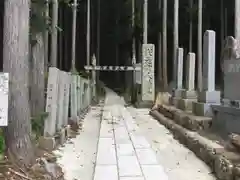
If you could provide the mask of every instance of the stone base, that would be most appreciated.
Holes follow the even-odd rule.
[[[213,104],[205,103],[197,102],[193,102],[193,107],[192,111],[194,115],[201,116],[205,116],[212,117],[213,115],[213,111],[211,105]]]
[[[54,137],[43,137],[43,136],[39,138],[39,142],[38,146],[42,149],[49,151],[51,151],[55,149],[56,145],[56,141]]]
[[[177,98],[181,98],[182,97],[182,93],[187,90],[183,89],[174,89],[173,91],[173,95],[172,96]]]
[[[45,137],[43,136],[39,138],[39,145],[38,143],[39,148],[49,151],[51,151],[55,149],[58,145],[62,145],[66,142],[68,135],[68,127],[64,127],[66,128],[62,128],[54,137]]]
[[[135,107],[138,108],[152,108],[154,104],[153,101],[139,101],[135,103]]]
[[[222,102],[221,102],[223,106],[226,106],[236,108],[240,108],[240,100],[234,100],[226,99],[222,99]]]
[[[62,145],[66,142],[67,138],[67,130],[68,129],[65,128],[61,129],[61,130],[59,134],[59,144]]]
[[[178,106],[176,107],[184,111],[192,111],[192,106],[193,102],[198,101],[195,99],[181,99],[177,100],[177,104]]]
[[[212,108],[214,112],[214,115],[212,125],[213,129],[224,138],[228,138],[228,135],[233,133],[238,134],[240,134],[240,123],[239,119],[240,115],[240,109],[232,107],[220,105],[212,105]]]
[[[184,90],[181,95],[182,99],[197,99],[197,92],[196,91],[192,91]]]
[[[219,91],[202,91],[204,92],[199,92],[198,95],[198,100],[199,102],[208,103],[220,104],[221,96],[221,92]]]
[[[170,104],[176,107],[178,107],[179,106],[179,102],[181,98],[175,97],[171,97],[170,100]]]

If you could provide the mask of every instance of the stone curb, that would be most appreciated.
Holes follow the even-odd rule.
[[[197,132],[191,131],[177,124],[172,120],[166,117],[161,114],[156,110],[149,111],[149,113],[162,124],[172,131],[173,135],[177,139],[188,148],[192,151],[210,167],[218,179],[219,180],[240,180],[240,164],[238,164],[240,159],[239,155],[235,153],[227,151],[224,147],[198,134]]]
[[[191,114],[184,111],[178,109],[172,106],[168,106],[162,105],[155,110],[157,110],[166,117],[171,119],[183,127],[192,131],[196,131],[210,128],[210,127],[212,123],[212,118],[209,117],[195,116]]]

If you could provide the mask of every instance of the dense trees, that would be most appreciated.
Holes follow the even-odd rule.
[[[9,125],[6,132],[6,138],[9,151],[26,166],[33,158],[33,153],[30,139],[31,125],[30,121],[31,117],[39,116],[44,110],[44,96],[46,69],[49,64],[56,66],[63,70],[70,71],[71,67],[72,52],[72,35],[75,33],[72,30],[72,19],[74,16],[70,4],[74,1],[60,0],[49,0],[49,7],[44,0],[6,0],[1,2],[1,11],[4,21],[3,46],[3,71],[10,72],[10,86]],[[136,51],[136,61],[141,62],[141,45],[143,42],[143,0],[138,1],[126,0],[114,0],[110,1],[98,0],[91,0],[91,21],[90,48],[88,51],[90,55],[97,54],[99,65],[118,65],[131,64],[132,52]],[[156,52],[157,82],[165,91],[172,78],[173,49],[176,47],[173,44],[174,0],[148,0],[148,42],[156,45]],[[203,16],[202,30],[211,29],[217,31],[217,58],[219,59],[220,51],[222,47],[223,39],[228,35],[233,35],[234,30],[234,0],[226,1],[220,0],[208,1],[204,0],[202,8]],[[198,26],[199,13],[198,8],[202,0],[179,0],[179,46],[184,48],[185,55],[189,50],[199,54],[197,42],[198,38],[197,34],[198,30],[202,26]],[[87,0],[81,1],[77,0],[76,49],[76,68],[79,72],[87,62],[86,52],[87,8]],[[100,78],[113,82],[117,82],[113,86],[122,86],[121,79],[113,81],[116,77],[116,74],[102,73]],[[219,61],[217,61],[217,73],[219,73]],[[198,81],[201,81],[201,73],[199,73]],[[135,45],[131,46],[135,37]],[[3,3],[5,8],[3,17]],[[118,74],[120,78],[124,78]],[[199,57],[201,60],[201,53]]]

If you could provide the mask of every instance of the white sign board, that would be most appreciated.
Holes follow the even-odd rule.
[[[8,124],[8,100],[9,84],[9,74],[7,73],[0,73],[0,103],[1,101],[0,106],[0,126],[7,126]]]
[[[155,52],[155,48],[154,44],[143,44],[142,49],[143,56],[142,57],[142,89],[141,87],[142,93],[142,101],[154,101],[155,95],[155,87],[154,70]]]

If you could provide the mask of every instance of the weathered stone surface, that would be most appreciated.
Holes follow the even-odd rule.
[[[224,147],[220,145],[215,142],[208,139],[199,135],[198,133],[194,132],[192,132],[184,128],[177,124],[172,120],[165,117],[157,111],[155,110],[156,111],[151,111],[150,114],[155,117],[158,121],[169,129],[171,130],[174,135],[175,138],[185,145],[191,150],[200,158],[209,165],[209,166],[213,171],[218,179],[221,180],[238,180],[240,176],[240,169],[238,165],[238,163],[240,158],[239,154],[227,151]]]
[[[71,117],[70,119],[69,117],[68,124],[69,126],[70,124],[71,129],[75,131],[78,131],[79,128],[78,123],[78,118],[74,117],[76,118]]]
[[[155,89],[154,70],[154,63],[155,55],[154,57],[155,51],[155,46],[152,44],[143,44],[142,47],[143,58],[142,61],[142,85],[141,83],[142,95],[141,100],[144,101],[150,101],[154,102],[155,96]]]
[[[183,111],[172,106],[168,106],[164,105],[166,106],[159,106],[158,111],[166,117],[173,120],[178,124],[190,130],[195,131],[199,130],[206,129],[210,128],[212,122],[212,118],[207,117],[203,117],[195,116],[189,113]]]
[[[55,149],[56,145],[56,142],[54,137],[40,137],[39,140],[39,146],[40,148],[48,151],[53,151],[51,150]]]
[[[229,135],[230,140],[233,145],[237,148],[238,148],[239,151],[240,149],[240,135],[232,133],[232,134]]]
[[[193,102],[198,101],[195,99],[180,99],[178,103],[178,108],[184,111],[192,111],[192,106]]]
[[[232,162],[231,162],[226,158],[220,155],[219,156],[215,158],[214,167],[214,172],[215,172],[217,177],[219,177],[219,179],[224,180],[233,180],[233,166]]]
[[[197,116],[206,116],[211,117],[213,116],[212,107],[211,109],[211,104],[199,102],[193,102],[192,106],[192,110],[193,114],[195,114]]]
[[[191,91],[185,90],[183,91],[182,92],[181,97],[184,99],[197,99],[197,92],[194,90],[189,90]]]

